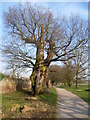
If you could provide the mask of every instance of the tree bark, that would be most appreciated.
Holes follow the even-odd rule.
[[[76,88],[78,88],[78,72],[76,75]]]
[[[46,81],[48,74],[48,67],[43,65],[41,66],[37,69],[36,68],[34,69],[30,78],[32,83],[32,91],[33,95],[40,93],[43,93],[46,89]]]
[[[68,84],[69,87],[73,86],[72,85],[72,81],[69,81]]]
[[[34,96],[35,94],[44,92],[46,88],[46,81],[48,74],[48,66],[45,65],[44,60],[44,33],[43,24],[41,27],[41,36],[39,41],[37,41],[37,48],[36,57],[36,61],[35,65],[33,69],[32,76],[31,74],[30,79],[32,83],[32,92]]]
[[[78,88],[78,76],[79,68],[79,64],[77,65],[76,76],[76,88]]]

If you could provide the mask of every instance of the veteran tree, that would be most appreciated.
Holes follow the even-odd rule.
[[[12,41],[16,39],[19,43],[19,41],[23,41],[24,45],[28,46],[29,49],[31,47],[34,51],[35,53],[28,51],[28,53],[22,50],[21,55],[19,57],[17,53],[13,54],[11,53],[15,58],[16,60],[16,58],[22,61],[29,63],[32,67],[32,73],[30,77],[30,79],[32,83],[32,91],[34,94],[42,92],[44,92],[46,88],[46,82],[48,74],[48,67],[50,66],[51,62],[61,61],[65,61],[72,58],[73,56],[73,51],[77,48],[78,50],[80,46],[85,43],[85,41],[87,38],[87,26],[81,21],[79,17],[70,15],[72,16],[71,17],[67,19],[66,17],[61,17],[63,18],[58,17],[56,18],[53,13],[49,9],[36,5],[31,5],[30,3],[26,3],[22,5],[20,4],[18,5],[13,7],[9,7],[9,9],[8,11],[4,13],[4,16],[5,24],[7,28],[8,36],[10,35],[12,37]],[[15,51],[16,50],[12,51],[15,52]],[[26,59],[21,59],[24,58]]]

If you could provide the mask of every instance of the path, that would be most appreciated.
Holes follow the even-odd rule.
[[[80,98],[74,94],[64,89],[60,88],[56,88],[58,94],[58,98],[57,111],[57,118],[88,118],[88,104]]]

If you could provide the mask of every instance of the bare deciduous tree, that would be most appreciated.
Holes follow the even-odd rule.
[[[6,66],[6,69],[10,71],[11,74],[12,72],[13,76],[14,77],[22,72],[23,70],[27,72],[31,70],[33,67],[33,63],[29,62],[30,60],[31,62],[31,58],[33,58],[33,54],[32,57],[30,57],[32,55],[28,52],[30,51],[32,52],[34,51],[30,49],[33,49],[28,47],[21,41],[18,42],[18,40],[12,41],[10,39],[8,43],[8,41],[4,41],[4,43],[2,43],[2,47],[1,49],[2,51],[1,52],[3,53],[2,60],[3,58],[3,62],[8,63],[4,66]],[[27,54],[30,54],[30,56],[29,55]]]
[[[64,75],[65,73],[66,83],[67,83],[69,87],[71,87],[74,79],[75,73],[74,64],[73,66],[72,60],[73,59],[66,61],[64,61],[65,67],[64,66],[65,71]]]
[[[62,66],[52,65],[49,67],[49,72],[48,79],[50,79],[52,83],[64,83],[66,85],[67,84],[70,88],[72,85],[72,83],[74,79],[75,74],[74,76],[75,72],[74,74],[75,70],[74,72],[74,66],[70,63],[67,64]]]
[[[63,71],[61,67],[57,65],[51,65],[49,68],[48,76],[48,80],[52,80],[51,81],[52,84],[56,83],[60,83],[62,80],[63,79],[61,73],[62,75],[62,71]]]
[[[28,56],[29,56],[27,60],[25,57],[27,56],[27,54],[24,54],[24,49],[23,52],[20,57],[19,55],[21,54],[16,53],[16,57],[14,54],[14,58],[15,57],[21,61],[24,62],[26,61],[29,65],[32,65],[33,69],[32,76],[31,74],[30,78],[32,82],[32,90],[35,95],[36,91],[37,93],[42,92],[45,90],[46,86],[46,81],[48,74],[48,68],[51,62],[61,61],[65,61],[70,58],[67,57],[68,54],[71,54],[70,57],[72,57],[72,50],[73,51],[77,48],[78,48],[84,43],[87,38],[87,26],[84,26],[87,24],[83,24],[81,20],[77,17],[71,16],[68,20],[65,18],[61,19],[59,18],[55,18],[49,9],[45,9],[42,7],[41,9],[41,7],[28,4],[23,4],[25,5],[19,5],[15,7],[10,7],[8,11],[4,13],[4,15],[5,23],[8,29],[8,34],[9,32],[11,36],[19,40],[21,40],[27,45],[31,45],[32,47],[36,52],[35,56],[33,57],[29,55],[31,55],[29,50],[28,52]],[[25,60],[23,59],[22,58],[25,58]]]
[[[77,48],[74,52],[75,56],[73,59],[74,60],[75,72],[76,88],[78,87],[78,81],[79,79],[83,80],[81,79],[86,79],[87,75],[87,71],[86,71],[88,68],[88,61],[87,48],[87,44],[85,44],[81,46],[81,49],[80,47],[78,51]]]

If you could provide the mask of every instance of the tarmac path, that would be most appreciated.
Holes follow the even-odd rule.
[[[76,95],[64,89],[60,88],[56,88],[58,96],[57,109],[57,118],[88,118],[89,117],[88,114],[88,104],[86,102]]]

